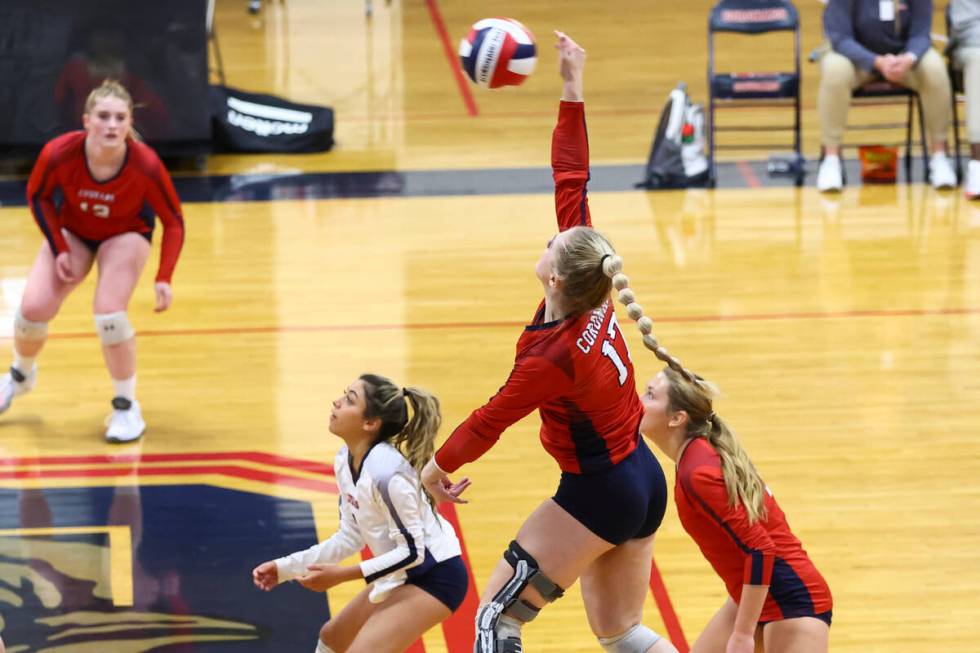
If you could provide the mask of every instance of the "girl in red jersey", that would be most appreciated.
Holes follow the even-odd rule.
[[[155,216],[159,216],[164,228],[160,265],[155,284],[157,312],[166,310],[172,302],[171,278],[185,237],[179,201],[167,172],[152,149],[132,137],[133,102],[127,90],[109,79],[89,94],[83,117],[84,129],[55,138],[44,147],[29,180],[27,194],[33,215],[47,241],[43,243],[28,277],[24,295],[14,321],[14,360],[9,372],[0,379],[0,414],[9,407],[14,397],[29,391],[35,385],[37,372],[35,361],[46,340],[48,322],[54,318],[62,303],[97,261],[99,272],[93,306],[104,357],[114,388],[113,409],[105,436],[111,443],[137,440],[146,428],[135,396],[136,376],[135,334],[127,316],[128,303],[150,252]]]
[[[559,232],[549,243],[534,269],[546,296],[518,342],[515,364],[506,383],[491,400],[459,426],[423,470],[423,482],[437,500],[463,502],[449,492],[448,474],[485,453],[508,427],[537,408],[542,418],[541,441],[563,470],[555,497],[545,501],[527,518],[488,581],[477,617],[476,653],[520,653],[520,627],[579,578],[589,623],[604,650],[617,653],[676,653],[674,646],[641,623],[650,570],[654,534],[664,516],[667,489],[663,471],[637,431],[643,410],[636,393],[632,365],[609,295],[615,285],[632,315],[638,311],[621,270],[622,262],[607,239],[592,228],[585,188],[589,177],[588,148],[582,91],[585,51],[564,34],[558,33],[559,70],[564,83],[557,124],[552,140],[552,161]]]
[[[761,639],[766,653],[827,653],[833,602],[829,587],[789,528],[786,518],[745,452],[724,421],[711,408],[715,389],[708,383],[685,369],[674,358],[664,355],[669,366],[651,380],[642,398],[645,412],[639,429],[677,464],[675,500],[681,522],[727,587],[729,598],[695,642],[691,653],[753,653],[757,638]]]

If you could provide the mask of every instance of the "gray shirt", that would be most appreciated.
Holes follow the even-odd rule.
[[[951,36],[956,42],[958,46],[967,47],[980,47],[980,0],[952,0],[950,5],[951,13]]]
[[[892,1],[893,17],[889,20],[882,20],[880,0],[829,0],[824,13],[824,30],[835,51],[849,59],[862,69],[872,71],[876,55],[910,52],[920,60],[931,46],[930,32],[932,17],[932,0],[896,0]],[[978,0],[969,0],[974,6]]]

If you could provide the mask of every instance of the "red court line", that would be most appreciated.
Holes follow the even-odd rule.
[[[669,638],[680,653],[689,653],[689,647],[679,620],[670,600],[667,590],[655,561],[651,559],[650,587],[654,598],[665,624]]]
[[[197,452],[195,453],[163,454],[126,454],[122,455],[20,457],[0,458],[0,466],[23,465],[66,465],[115,464],[171,462],[243,460],[333,476],[334,472],[332,467],[325,464],[261,452]]]
[[[743,160],[736,161],[736,166],[747,185],[751,188],[758,188],[763,186],[752,169],[749,163]]]
[[[459,538],[462,559],[467,570],[469,579],[469,585],[463,602],[457,610],[441,624],[449,653],[469,653],[473,650],[474,638],[474,623],[479,604],[478,592],[466,546],[462,527],[454,503],[444,503],[439,505],[439,512],[453,527]]]
[[[445,55],[452,71],[470,117],[479,115],[479,111],[471,92],[469,84],[463,75],[457,55],[454,49],[447,29],[438,6],[437,0],[425,0],[432,21],[440,40]]]
[[[135,469],[103,468],[19,470],[0,470],[0,479],[67,478],[94,478],[127,476],[132,474],[136,477],[159,476],[167,475],[186,476],[208,474],[216,474],[263,482],[275,485],[282,485],[334,494],[339,493],[336,484],[320,481],[294,477],[230,465],[215,465],[213,466],[187,467],[170,466],[166,467],[148,467]]]
[[[488,321],[482,322],[405,323],[379,324],[295,325],[243,327],[220,327],[196,329],[141,330],[136,334],[140,337],[273,334],[366,331],[433,330],[514,328],[522,328],[527,324],[523,321]],[[683,323],[792,320],[859,318],[973,315],[980,314],[980,308],[941,308],[935,309],[858,310],[836,311],[810,311],[775,313],[721,314],[689,315],[654,317],[656,323]],[[48,339],[79,339],[96,338],[97,334],[87,331],[50,334]],[[4,336],[0,340],[9,340],[10,336]]]

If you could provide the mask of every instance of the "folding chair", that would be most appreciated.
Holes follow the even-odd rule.
[[[922,153],[925,180],[929,180],[929,161],[921,99],[915,91],[880,78],[875,78],[852,91],[852,108],[864,106],[878,106],[883,103],[878,100],[893,98],[905,98],[907,108],[905,123],[891,123],[877,122],[858,124],[848,124],[848,129],[859,131],[867,131],[897,129],[905,128],[905,141],[896,143],[875,143],[874,145],[904,146],[904,166],[907,179],[911,179],[913,120],[917,109],[920,135],[919,143]],[[818,63],[821,57],[832,48],[826,42],[810,53],[808,60],[812,63]],[[873,143],[847,143],[840,147],[859,147]],[[821,150],[821,162],[824,156]]]
[[[919,134],[919,145],[921,149],[925,181],[929,182],[929,154],[926,141],[926,131],[921,99],[917,92],[883,79],[875,79],[854,90],[851,97],[857,100],[873,100],[887,98],[907,98],[907,118],[905,123],[867,123],[855,125],[847,125],[849,129],[864,131],[905,128],[905,143],[885,143],[893,146],[904,145],[904,162],[906,178],[911,181],[913,120],[916,110],[918,114]],[[853,106],[870,105],[867,103],[857,103]],[[854,147],[867,144],[863,144],[853,144]],[[872,102],[870,106],[881,104]]]
[[[771,143],[756,143],[725,145],[716,143],[717,133],[722,132],[793,132],[793,150],[796,156],[795,183],[801,187],[805,173],[801,152],[800,48],[799,14],[791,0],[721,0],[711,9],[708,26],[708,77],[709,99],[708,122],[709,160],[709,186],[716,186],[715,158],[718,150],[768,150],[775,146]],[[754,36],[778,31],[792,31],[794,36],[793,69],[789,72],[749,73],[716,73],[714,37],[720,31]],[[742,107],[747,106],[765,106],[793,108],[794,120],[792,125],[736,125],[716,126],[716,111],[723,107]]]

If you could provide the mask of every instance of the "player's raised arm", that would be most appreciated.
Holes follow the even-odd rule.
[[[551,158],[555,188],[556,217],[561,231],[577,226],[592,226],[587,197],[587,184],[589,177],[589,151],[583,99],[583,76],[585,60],[585,51],[569,37],[556,30],[559,72],[563,80],[563,87],[557,124],[553,133]]]

